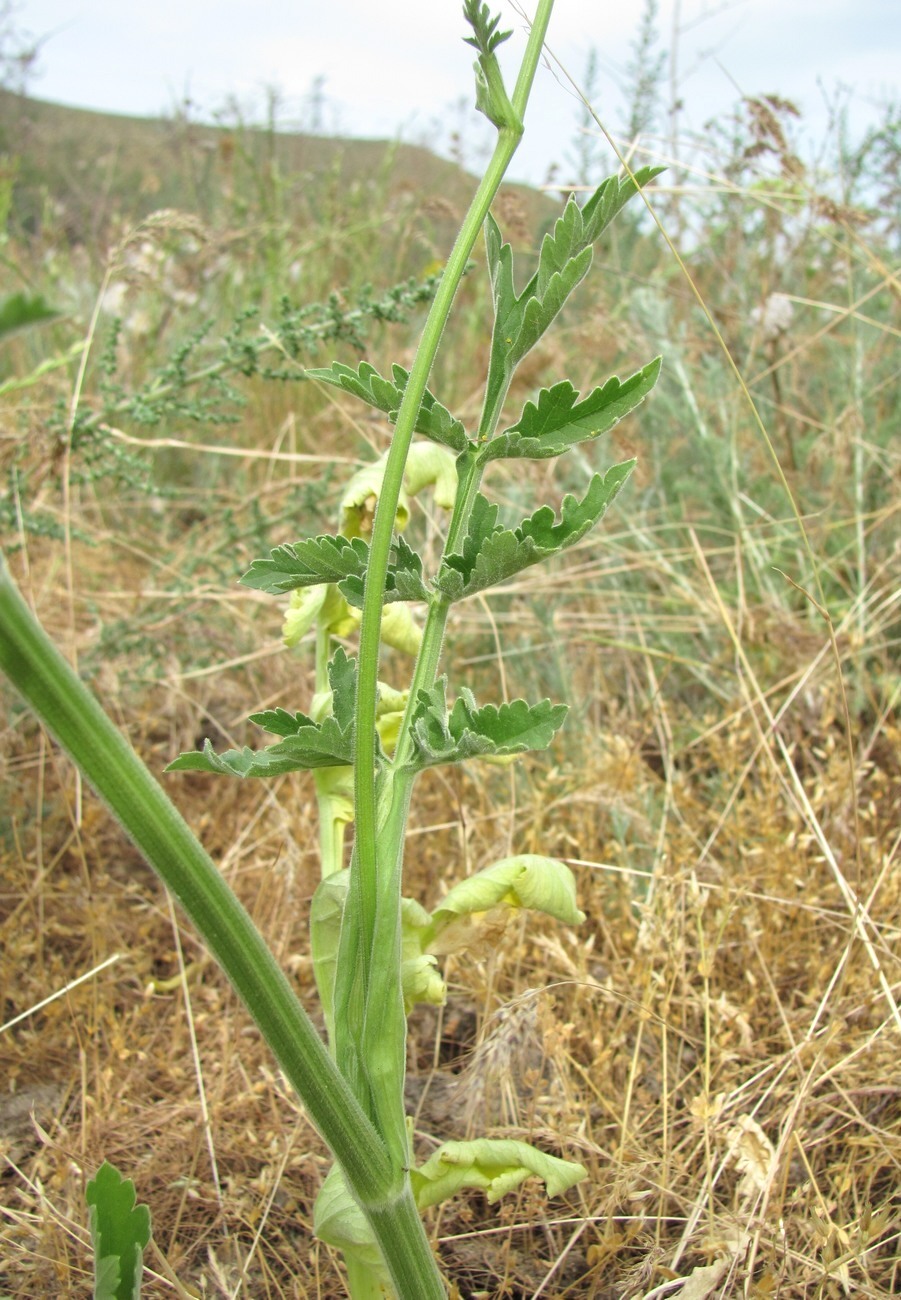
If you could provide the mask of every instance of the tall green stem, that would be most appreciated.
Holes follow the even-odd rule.
[[[396,514],[408,454],[427,382],[457,290],[491,205],[522,136],[522,120],[553,7],[553,0],[541,0],[518,77],[510,111],[504,111],[497,144],[456,240],[431,307],[401,403],[379,493],[369,552],[360,637],[355,718],[354,786],[355,836],[350,882],[341,933],[335,992],[336,1061],[385,1141],[398,1169],[405,1171],[410,1160],[403,1097],[406,1022],[401,983],[400,903],[403,845],[412,780],[402,766],[411,715],[408,709],[396,760],[378,775],[376,725],[382,608]],[[437,596],[430,606],[411,694],[435,679],[448,606]],[[481,475],[470,459],[451,524],[449,541],[459,535],[469,515]]]
[[[355,798],[356,836],[346,920],[352,929],[345,956],[356,966],[357,996],[368,1003],[377,919],[381,911],[386,925],[396,924],[390,914],[399,907],[399,844],[385,844],[377,851],[376,767],[376,709],[381,617],[395,516],[406,461],[423,395],[456,292],[493,200],[521,138],[523,116],[553,6],[553,0],[540,0],[512,99],[517,121],[501,128],[496,147],[461,228],[430,309],[397,418],[374,521],[367,574],[360,639],[355,742]],[[393,1003],[399,995],[399,971],[395,972],[395,990],[381,990]],[[387,1124],[386,1138],[394,1149],[390,1131],[397,1131],[396,1113]],[[378,879],[382,860],[388,879]],[[356,1034],[352,1023],[345,1025],[352,1036]],[[382,959],[378,964],[380,971],[388,964]]]

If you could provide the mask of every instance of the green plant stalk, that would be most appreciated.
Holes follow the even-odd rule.
[[[37,622],[18,591],[0,553],[0,667],[83,772],[163,881],[177,898],[245,1004],[312,1119],[340,1163],[352,1189],[368,1219],[403,1300],[437,1300],[446,1293],[404,1173],[396,1168],[385,1144],[361,1108],[253,922],[168,797]]]
[[[522,121],[552,11],[554,0],[540,0],[512,99],[512,111],[500,126],[496,147],[462,225],[430,309],[397,418],[374,520],[365,586],[360,642],[355,734],[355,837],[350,886],[342,931],[340,998],[336,1010],[338,1062],[388,1145],[393,1159],[403,1168],[409,1159],[403,1102],[405,1018],[400,979],[400,872],[408,793],[399,801],[391,798],[390,835],[379,843],[376,783],[376,713],[381,617],[394,523],[406,461],[424,391],[456,293],[489,210],[522,135]],[[430,642],[419,654],[437,662],[444,620],[435,616]]]

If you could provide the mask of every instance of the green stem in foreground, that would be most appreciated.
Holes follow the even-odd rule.
[[[254,1018],[280,1065],[339,1162],[372,1227],[402,1300],[440,1300],[446,1293],[410,1191],[408,1178],[392,1161],[384,1143],[359,1104],[253,922],[168,797],[37,622],[17,590],[0,553],[0,667],[88,778],[154,869],[177,898]]]

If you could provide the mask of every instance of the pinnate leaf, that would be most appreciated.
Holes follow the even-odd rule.
[[[550,257],[543,268],[548,276],[543,283],[539,277],[537,290],[533,295],[525,294],[521,321],[508,357],[508,364],[515,364],[529,352],[542,336],[559,313],[570,295],[587,274],[593,258],[593,249],[588,246],[566,260],[558,270],[554,266],[554,259]]]
[[[281,708],[249,715],[252,721],[282,738],[278,743],[258,751],[246,747],[217,754],[207,739],[201,751],[183,753],[167,767],[166,771],[201,771],[242,777],[273,777],[290,771],[352,765],[356,675],[356,660],[339,647],[328,666],[333,713],[317,723],[301,712],[293,714]]]
[[[486,410],[496,419],[513,370],[544,333],[588,271],[593,257],[593,245],[627,201],[662,169],[648,167],[622,180],[614,176],[605,181],[583,208],[572,197],[552,230],[545,235],[540,251],[538,268],[519,296],[515,290],[512,249],[503,240],[496,222],[489,214],[485,224],[486,249],[495,309],[495,318],[486,388]]]
[[[585,238],[594,243],[632,197],[666,169],[660,166],[647,166],[637,170],[630,176],[621,177],[613,176],[605,180],[581,209]]]
[[[240,580],[243,585],[272,594],[282,594],[301,587],[339,582],[351,575],[362,577],[365,573],[369,554],[368,544],[360,538],[349,539],[343,536],[322,535],[292,544],[284,544],[272,550],[268,559],[256,559]]]
[[[654,387],[660,372],[661,360],[656,358],[622,382],[615,375],[580,402],[578,392],[567,380],[539,392],[537,402],[527,402],[517,423],[500,433],[484,446],[479,455],[481,463],[502,458],[519,458],[542,459],[562,454],[580,443],[593,440],[607,432],[641,403]]]
[[[457,418],[426,389],[421,404],[414,430],[433,441],[446,446],[458,453],[467,449],[469,443],[463,423]],[[405,388],[409,375],[406,371],[396,363],[392,368],[395,377],[401,380]]]
[[[392,380],[385,379],[369,362],[362,362],[356,370],[344,363],[336,362],[329,367],[305,370],[305,376],[341,389],[354,395],[387,415],[392,422],[396,420],[410,373],[397,363],[392,368]],[[465,450],[468,442],[464,426],[426,388],[415,425],[415,431],[458,452]]]
[[[473,28],[474,36],[464,40],[478,50],[480,56],[475,66],[476,82],[476,106],[498,129],[511,128],[522,131],[522,123],[506,92],[500,67],[495,54],[497,47],[511,35],[510,31],[498,32],[499,16],[491,17],[487,3],[479,6],[478,0],[464,0],[464,15]]]
[[[86,1192],[95,1265],[94,1300],[137,1300],[140,1294],[143,1254],[151,1236],[150,1213],[147,1205],[136,1205],[135,1183],[122,1177],[116,1168],[108,1162],[104,1162],[93,1179],[87,1185]]]
[[[593,256],[591,245],[582,246],[582,220],[579,206],[571,199],[562,217],[558,219],[554,233],[545,235],[539,259],[539,268],[520,296],[516,294],[513,276],[513,254],[509,244],[503,242],[499,228],[490,213],[486,221],[486,245],[495,306],[495,319],[489,377],[489,390],[497,373],[509,375],[551,323],[572,291],[587,273]]]
[[[343,733],[350,733],[354,723],[356,700],[357,666],[356,658],[348,655],[342,647],[338,647],[327,665],[327,672],[332,695],[332,713],[336,723]]]
[[[427,601],[430,595],[423,579],[423,566],[421,556],[409,547],[403,537],[398,536],[392,545],[391,558],[387,572],[384,598],[386,602],[401,601]],[[364,581],[362,575],[352,575],[339,584],[339,589],[350,605],[360,609],[363,605]]]
[[[272,550],[268,559],[256,559],[240,580],[242,584],[272,594],[284,594],[298,588],[336,584],[348,603],[358,608],[362,607],[364,582],[369,556],[369,544],[360,537],[349,539],[341,535],[324,535],[290,544],[284,544]],[[392,546],[392,560],[387,574],[385,600],[428,600],[429,594],[422,577],[422,559],[402,538],[398,536]]]
[[[282,708],[262,711],[249,715],[251,721],[273,734],[285,737],[295,735],[303,728],[317,725],[313,720],[300,712],[292,713]]]
[[[511,29],[501,33],[497,30],[500,22],[500,15],[492,16],[487,3],[479,4],[479,0],[464,0],[464,17],[473,29],[473,36],[463,38],[464,42],[476,48],[481,55],[489,55],[494,53],[499,45],[508,39],[512,34]]]
[[[472,693],[464,687],[449,713],[446,702],[446,677],[442,677],[427,691],[420,691],[412,726],[416,755],[415,765],[419,768],[474,758],[512,755],[547,748],[568,712],[566,705],[553,705],[548,699],[532,705],[521,699],[499,705],[477,706]]]
[[[468,533],[463,555],[447,555],[435,580],[435,586],[449,600],[459,600],[502,582],[524,569],[574,545],[599,521],[631,472],[635,462],[629,461],[613,467],[603,476],[595,474],[582,501],[569,494],[564,498],[559,522],[550,506],[544,506],[513,530],[495,528],[483,534],[477,548],[474,533]]]
[[[257,752],[246,746],[239,750],[229,750],[219,754],[214,751],[210,741],[206,740],[202,751],[182,754],[167,767],[165,771],[197,771],[241,777],[272,777],[296,770],[312,770],[318,767],[348,765],[353,761],[350,748],[342,743],[340,736],[336,736],[328,721],[321,726],[299,729],[297,733],[278,744]]]

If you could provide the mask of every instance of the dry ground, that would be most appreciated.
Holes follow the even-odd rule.
[[[557,619],[586,709],[573,719],[567,748],[511,772],[469,767],[422,780],[409,842],[409,892],[432,903],[455,877],[514,849],[557,853],[573,864],[587,921],[580,930],[487,917],[471,948],[446,959],[451,998],[442,1013],[416,1012],[410,1027],[410,1096],[423,1158],[439,1138],[473,1131],[520,1136],[586,1163],[591,1177],[564,1199],[548,1203],[530,1186],[497,1209],[472,1194],[430,1215],[429,1226],[449,1276],[463,1297],[890,1296],[901,1289],[901,1084],[899,1072],[901,736],[892,717],[852,716],[854,768],[849,768],[845,707],[821,640],[783,621],[766,633],[795,647],[797,696],[776,723],[747,678],[747,699],[707,717],[678,716],[653,658],[609,652],[581,635],[579,610]],[[156,880],[57,750],[9,696],[3,746],[2,949],[0,1295],[90,1295],[91,1263],[83,1196],[86,1181],[105,1158],[133,1178],[155,1224],[145,1295],[340,1296],[338,1262],[311,1238],[311,1205],[329,1160],[227,985],[177,918]],[[306,916],[317,873],[313,791],[301,775],[262,785],[175,774],[165,783],[272,943],[309,1008],[314,1005]],[[239,595],[218,607],[216,627],[255,625],[268,650],[221,671],[185,672],[176,660],[156,686],[127,684],[108,663],[93,682],[154,771],[205,736],[240,738],[247,699],[300,706],[297,662],[275,649],[273,615]],[[29,582],[41,615],[65,637],[50,547],[31,547]],[[526,591],[505,611],[525,644],[541,645]],[[475,610],[451,649],[462,662],[479,625]],[[87,653],[99,625],[80,613],[77,643]],[[98,594],[98,618],[116,606],[113,589]]]

